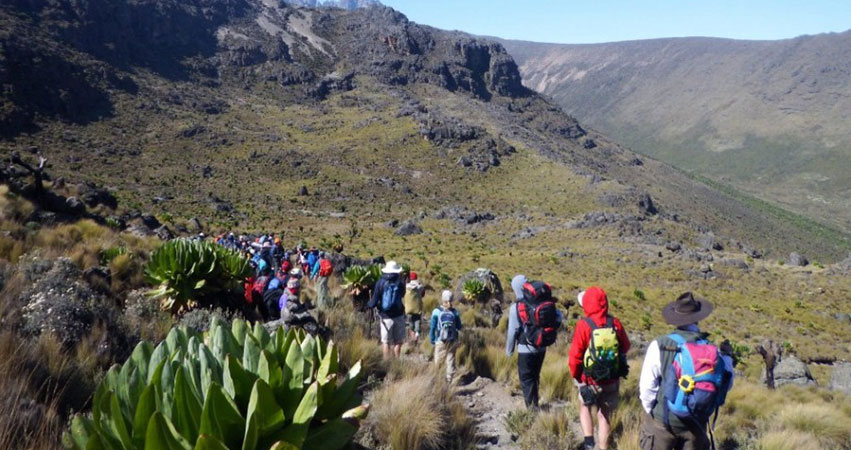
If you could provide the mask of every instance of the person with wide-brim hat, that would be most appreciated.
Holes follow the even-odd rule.
[[[367,305],[367,309],[377,308],[380,316],[381,340],[384,358],[399,357],[401,353],[401,347],[405,340],[406,330],[405,311],[403,300],[406,290],[405,281],[401,275],[403,268],[395,261],[388,261],[381,270],[383,274],[376,284],[371,299]]]
[[[691,292],[685,292],[662,309],[662,315],[665,321],[676,328],[672,333],[655,338],[648,347],[645,357],[639,382],[640,401],[646,413],[640,431],[639,445],[642,450],[709,450],[712,444],[706,431],[708,419],[703,423],[692,423],[681,419],[668,411],[666,394],[662,388],[670,374],[669,370],[679,350],[679,340],[689,343],[707,343],[708,333],[701,332],[698,323],[710,316],[714,308],[712,303],[703,298],[697,297]],[[732,350],[728,340],[719,347],[724,363],[724,378],[730,382],[727,387],[732,387],[733,369]]]

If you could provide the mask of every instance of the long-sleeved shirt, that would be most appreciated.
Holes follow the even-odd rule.
[[[506,355],[510,357],[516,348],[517,352],[525,354],[532,353],[541,353],[546,352],[546,347],[539,348],[532,345],[527,344],[522,338],[523,325],[520,320],[517,310],[517,302],[513,302],[509,308],[509,321],[506,333]],[[560,325],[563,321],[563,316],[561,312],[557,310],[557,320]]]
[[[431,343],[434,344],[439,340],[439,320],[440,316],[444,311],[442,307],[438,307],[433,310],[430,320],[430,330],[429,334]],[[450,310],[453,314],[455,318],[455,324],[456,330],[460,331],[462,329],[462,325],[460,316],[458,312],[454,307]]]
[[[367,305],[367,309],[378,308],[380,317],[385,318],[394,318],[399,316],[405,314],[405,310],[402,300],[406,292],[405,284],[399,274],[383,274],[376,284],[371,298]],[[397,292],[398,298],[394,300],[392,309],[386,310],[382,310],[382,299],[386,285],[392,283],[397,284],[398,288]]]
[[[647,350],[641,372],[639,383],[639,395],[642,406],[649,415],[656,405],[663,374],[662,357],[658,341],[658,339],[651,342]],[[730,388],[732,389],[734,373],[733,370],[733,362],[730,356],[721,354],[726,366],[725,369],[729,374],[730,380]],[[694,325],[683,327],[679,330],[695,333],[700,333],[698,327]]]

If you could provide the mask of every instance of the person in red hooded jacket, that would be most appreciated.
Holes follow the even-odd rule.
[[[586,374],[584,360],[594,329],[614,328],[620,354],[625,356],[631,344],[620,321],[608,314],[608,305],[606,293],[601,288],[594,286],[579,294],[578,300],[587,318],[577,321],[569,354],[569,368],[580,392],[580,422],[585,438],[584,449],[593,450],[595,445],[591,407],[597,406],[598,436],[599,449],[606,450],[610,431],[609,418],[619,402],[619,378],[604,380],[596,380]],[[620,375],[626,376],[625,360]],[[593,329],[589,321],[594,323]]]

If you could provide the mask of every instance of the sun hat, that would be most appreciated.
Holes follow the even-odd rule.
[[[403,268],[395,261],[389,261],[382,270],[383,273],[392,274],[397,274],[402,272]]]
[[[713,305],[707,299],[697,298],[690,292],[686,292],[678,297],[675,301],[670,303],[663,308],[662,315],[668,324],[679,327],[699,322],[709,316],[713,310]]]
[[[584,289],[583,291],[579,292],[579,293],[577,296],[577,300],[580,307],[584,306],[583,305],[583,300],[585,293]]]
[[[442,293],[442,302],[444,303],[453,301],[452,300],[453,295],[452,291],[448,290],[444,290]]]

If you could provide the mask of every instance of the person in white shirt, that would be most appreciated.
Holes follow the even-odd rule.
[[[669,376],[669,368],[673,363],[678,352],[679,341],[687,343],[705,342],[707,334],[700,332],[697,323],[712,314],[713,306],[709,301],[695,297],[688,291],[663,309],[662,314],[668,324],[677,327],[672,333],[655,339],[649,346],[644,360],[639,383],[639,393],[642,406],[647,414],[644,418],[640,434],[639,442],[641,450],[709,450],[711,443],[706,431],[710,415],[692,415],[687,418],[671,412],[664,387],[672,385],[670,380],[665,381]],[[719,381],[727,391],[732,388],[733,370],[732,348],[729,341],[725,341],[719,348],[724,369]],[[681,388],[677,379],[674,389]],[[699,382],[696,374],[694,382]]]

